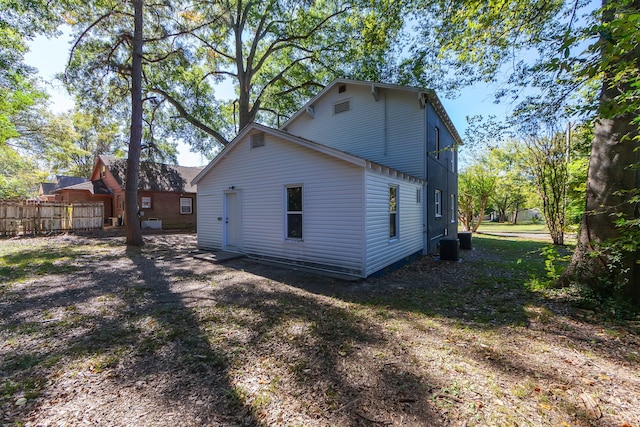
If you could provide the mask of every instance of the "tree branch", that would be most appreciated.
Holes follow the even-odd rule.
[[[209,127],[192,115],[188,113],[181,103],[170,95],[165,91],[159,88],[152,88],[148,91],[162,95],[178,112],[180,117],[184,119],[197,128],[209,135],[213,137],[224,146],[228,145],[229,141],[217,131]]]
[[[70,51],[69,59],[65,68],[65,73],[71,64],[72,59],[76,49],[84,37],[96,26],[101,22],[106,19],[113,15],[116,11],[112,10],[107,13],[101,16],[84,30],[79,36],[74,43]]]

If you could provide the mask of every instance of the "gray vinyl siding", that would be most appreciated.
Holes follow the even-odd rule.
[[[373,96],[369,86],[347,84],[346,92],[338,93],[337,87],[317,101],[313,107],[313,119],[307,112],[301,115],[287,126],[288,132],[401,171],[424,179],[424,138],[425,118],[424,111],[421,107],[416,93],[411,92],[380,89],[377,102]],[[338,114],[333,114],[333,104],[349,99],[351,110]]]
[[[198,183],[198,245],[204,248],[222,248],[223,222],[216,219],[223,216],[223,194],[231,187],[242,193],[242,249],[246,254],[303,263],[309,263],[330,266],[362,276],[364,260],[363,255],[364,216],[363,207],[363,168],[282,139],[266,134],[264,147],[250,149],[248,136],[236,144]],[[303,241],[294,241],[285,239],[285,216],[284,189],[286,185],[301,185],[303,189]]]
[[[451,223],[450,218],[451,200],[450,195],[454,193],[457,201],[457,152],[449,150],[441,151],[440,155],[436,157],[435,127],[438,127],[440,135],[440,149],[453,146],[455,142],[453,137],[431,104],[427,103],[426,113],[427,117],[427,124],[426,128],[427,136],[427,180],[429,184],[425,200],[427,201],[426,219],[428,226],[428,252],[436,254],[439,250],[439,240],[445,237],[457,237],[457,217],[455,223]],[[442,217],[435,217],[435,189],[442,190]]]
[[[416,191],[422,187],[422,183],[401,179],[391,174],[366,170],[366,205],[367,213],[366,230],[367,276],[376,272],[423,249],[423,216],[422,203],[416,202]],[[397,206],[397,213],[399,217],[399,223],[398,238],[389,239],[389,187],[392,185],[398,186],[399,200]]]

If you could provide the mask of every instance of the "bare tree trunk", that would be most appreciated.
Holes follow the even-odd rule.
[[[623,114],[611,114],[611,111],[618,112],[621,106],[616,104],[615,97],[620,94],[621,88],[614,85],[616,71],[605,71],[599,102],[601,118],[596,122],[588,170],[586,197],[586,207],[576,248],[571,263],[559,281],[562,286],[575,279],[595,287],[602,286],[602,277],[611,280],[609,286],[621,285],[625,294],[636,302],[640,302],[640,268],[637,251],[627,252],[617,263],[610,258],[606,243],[620,237],[620,229],[615,225],[618,218],[633,219],[637,213],[635,207],[629,200],[629,194],[640,186],[640,180],[635,166],[638,162],[638,128],[630,122],[636,117],[627,112]],[[637,46],[623,61],[635,62],[636,74],[640,58],[640,50]],[[640,1],[635,1],[632,6],[637,11],[640,7]],[[609,16],[603,14],[603,22],[608,22],[613,14]],[[615,40],[606,40],[607,43],[615,43]],[[606,6],[607,0],[602,4]]]
[[[131,114],[130,137],[127,164],[125,196],[126,240],[126,244],[130,246],[144,246],[138,215],[138,194],[139,168],[143,125],[142,77],[143,33],[143,0],[133,0],[134,10],[134,34],[132,46],[131,91]]]
[[[474,233],[477,232],[477,231],[483,220],[483,216],[485,215],[485,211],[487,202],[487,198],[485,197],[481,199],[481,204],[479,213],[478,218],[478,222],[474,225],[472,230],[470,230]]]

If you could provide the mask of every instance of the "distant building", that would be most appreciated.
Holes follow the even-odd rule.
[[[173,229],[178,228],[196,228],[196,187],[191,185],[191,180],[203,169],[196,167],[183,167],[143,161],[140,165],[138,193],[138,203],[139,221],[156,221],[163,228]],[[124,222],[126,179],[126,160],[102,155],[97,158],[90,179],[86,182],[57,190],[57,201],[68,203],[102,201],[105,207],[105,222],[115,222],[120,225]]]
[[[88,178],[80,177],[67,176],[57,175],[51,183],[40,183],[38,193],[38,199],[41,201],[47,201],[52,202],[56,200],[56,196],[55,192],[63,188],[87,182],[90,180]]]

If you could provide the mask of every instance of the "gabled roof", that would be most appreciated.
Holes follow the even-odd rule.
[[[58,192],[62,190],[79,190],[90,191],[93,195],[93,184],[90,180],[86,182],[80,183],[75,185],[71,185],[66,187],[57,189],[56,192]]]
[[[42,195],[51,195],[56,189],[56,184],[54,183],[44,183],[44,182],[39,184],[42,192]]]
[[[190,167],[170,165],[146,161],[140,162],[139,181],[138,190],[173,192],[188,192],[195,193],[196,189],[191,183],[192,179],[203,169],[200,167]],[[126,172],[127,160],[104,155],[99,157],[101,161],[105,164],[115,179],[122,188],[126,188]]]
[[[382,89],[398,91],[412,92],[416,94],[416,100],[424,104],[425,98],[429,100],[455,140],[457,144],[462,145],[463,143],[459,134],[434,90],[400,85],[354,80],[340,78],[334,80],[318,93],[281,126],[280,129],[284,130],[291,122],[304,113],[319,99],[337,85],[342,84],[358,85],[371,87],[372,94],[376,94],[378,89]]]
[[[53,195],[53,193],[60,189],[72,186],[90,181],[88,178],[81,177],[67,176],[57,175],[55,178],[53,183],[40,183],[40,187],[43,195]]]
[[[285,131],[268,127],[257,123],[252,123],[244,128],[198,175],[193,179],[192,184],[194,186],[219,162],[246,136],[253,132],[264,132],[271,135],[310,149],[364,168],[368,166],[387,169],[394,172],[398,175],[415,181],[422,182],[421,179],[413,176],[367,160],[322,144],[300,137],[291,134]]]
[[[87,182],[90,179],[82,177],[67,176],[57,175],[55,181],[56,186],[56,190],[67,187]]]

